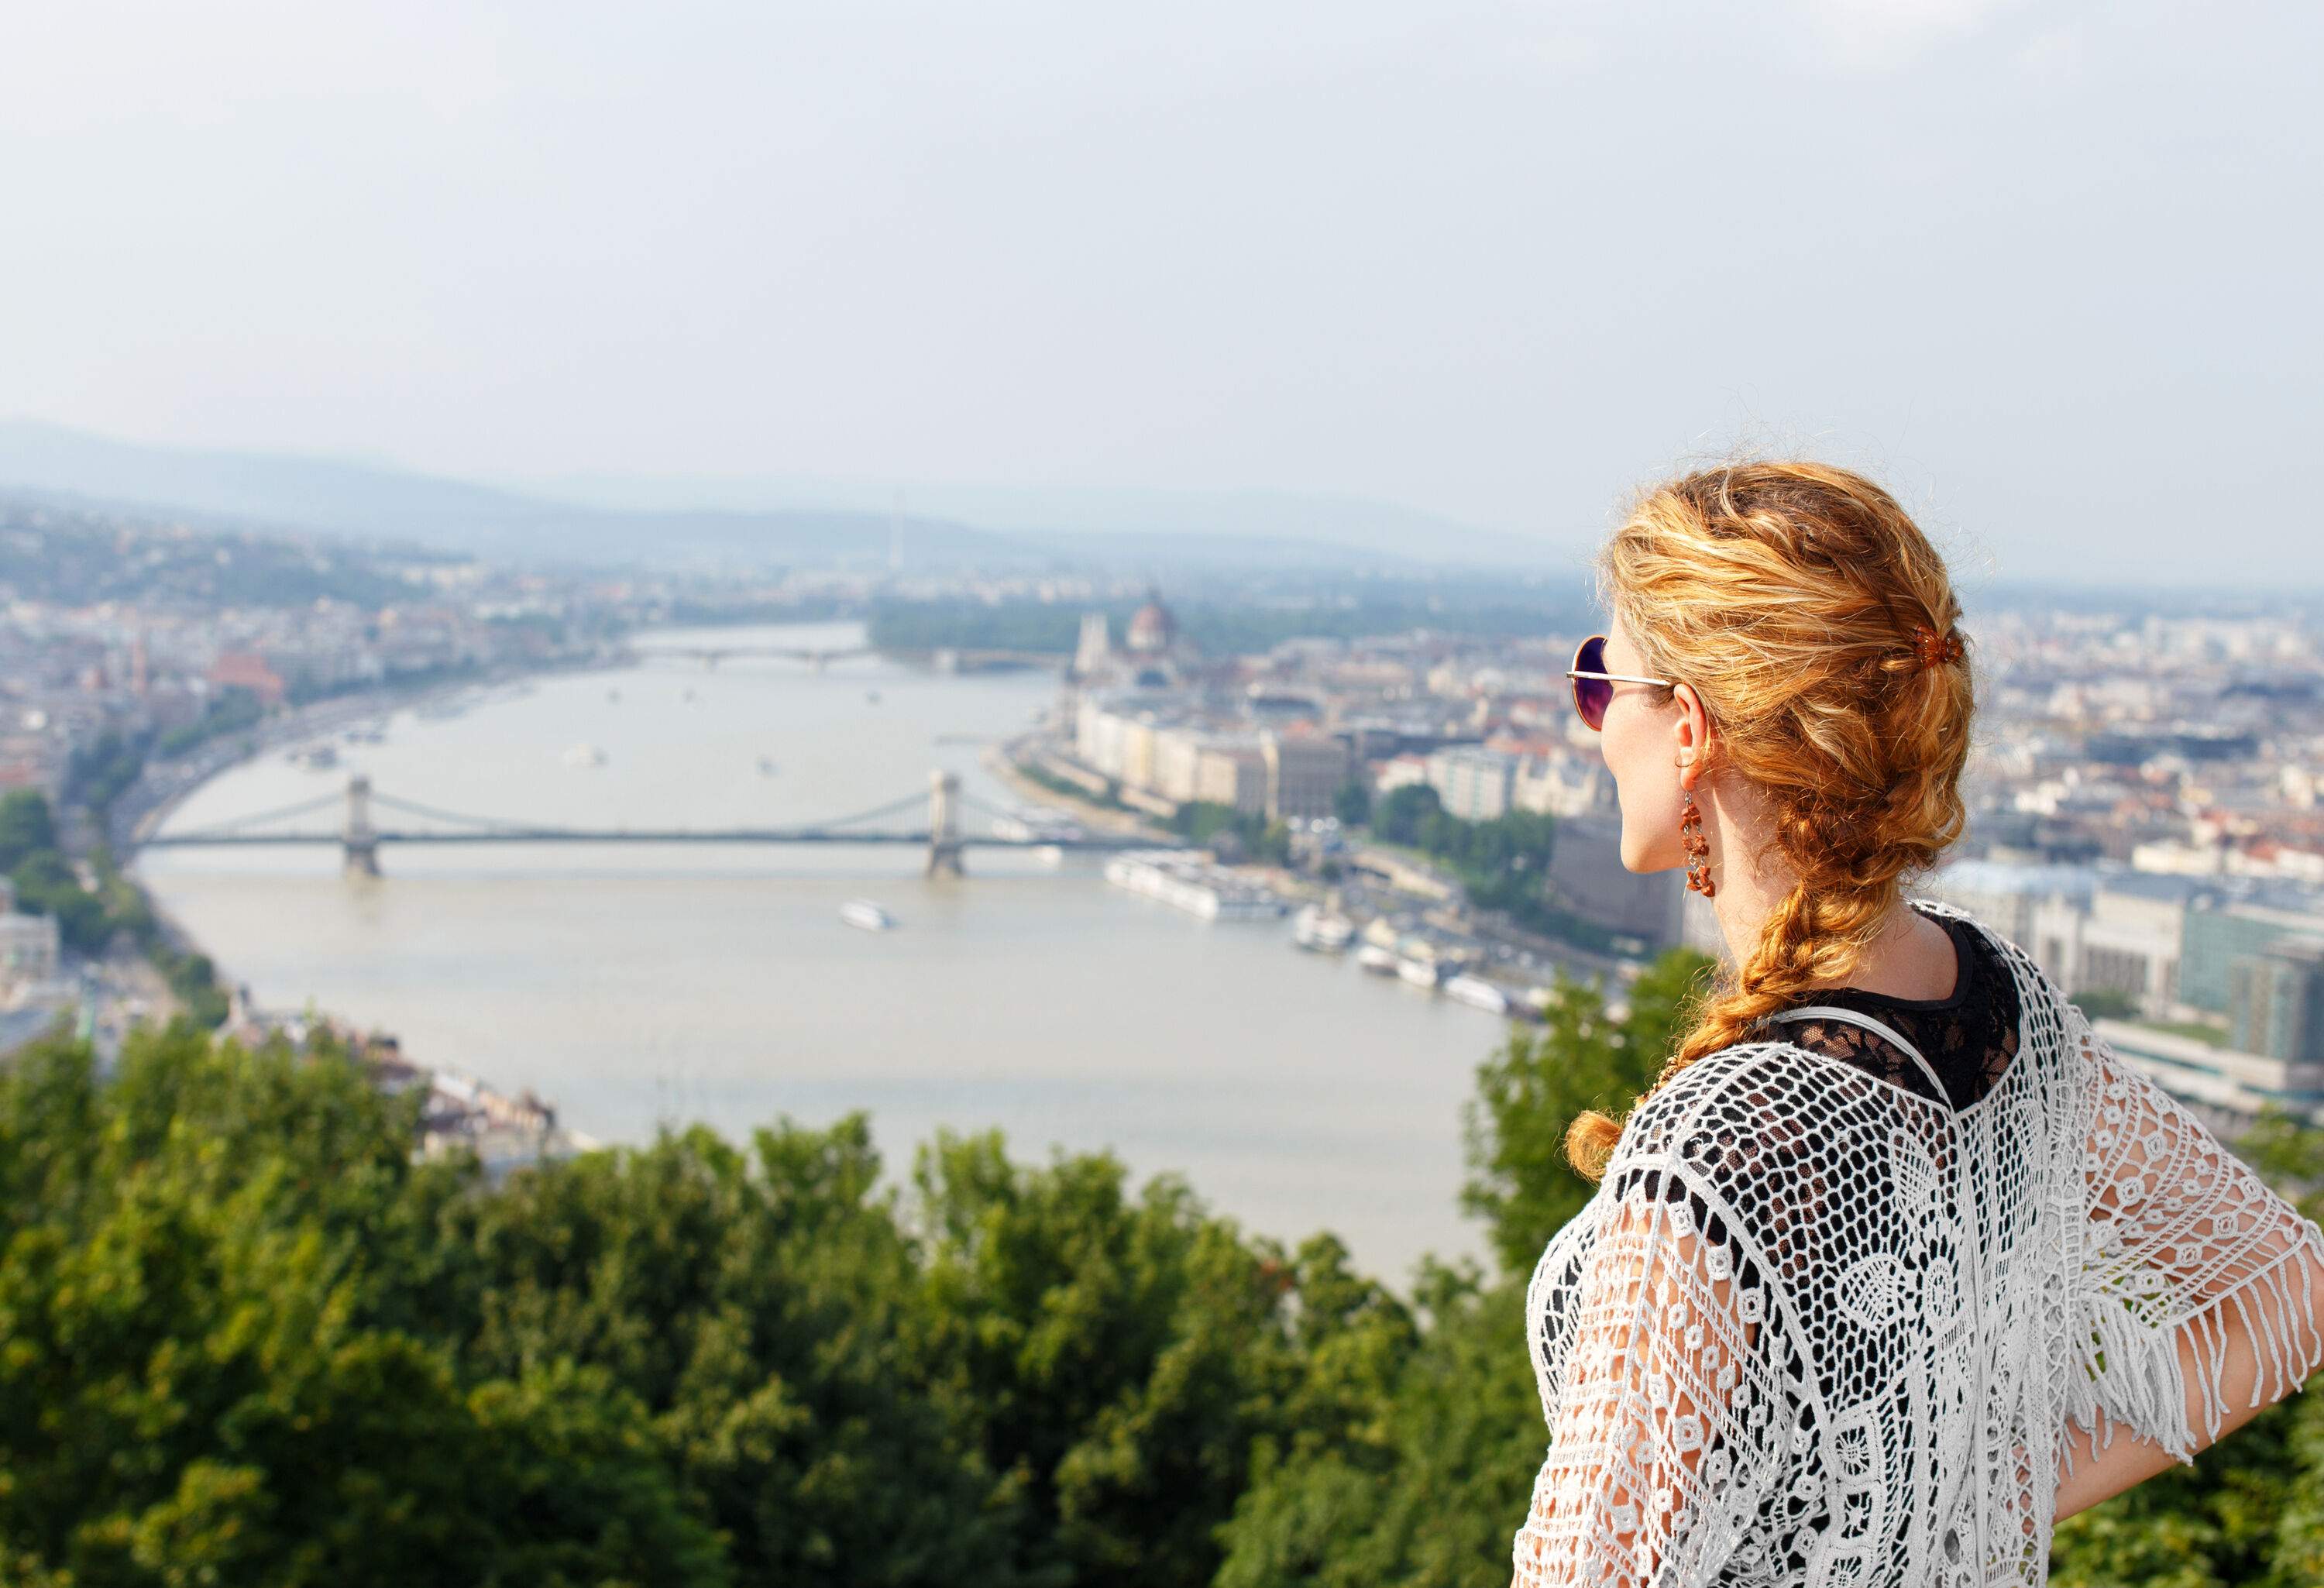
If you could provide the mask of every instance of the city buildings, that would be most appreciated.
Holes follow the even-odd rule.
[[[1184,614],[1143,578],[1056,569],[994,573],[803,568],[758,575],[549,574],[460,559],[0,502],[9,580],[0,586],[0,791],[32,789],[69,810],[120,744],[191,777],[259,718],[338,694],[587,658],[630,627],[706,615],[873,613],[872,631],[904,608],[923,653],[1055,655],[1063,677],[1059,706],[1016,747],[1047,779],[1162,818],[1198,803],[1294,827],[1307,863],[1351,864],[1333,819],[1409,787],[1428,787],[1446,816],[1473,825],[1547,816],[1554,832],[1519,890],[1499,875],[1495,893],[1633,952],[1680,940],[1721,950],[1714,923],[1673,873],[1638,878],[1619,864],[1619,812],[1596,738],[1574,719],[1564,674],[1575,634],[1463,632],[1463,623],[1351,632],[1345,604],[1369,598],[1331,575],[1288,594],[1217,580]],[[2232,615],[1997,599],[1968,619],[1980,714],[1964,790],[1968,831],[1927,890],[1961,904],[2024,946],[2045,973],[2175,1076],[2208,1076],[2210,1098],[2304,1097],[2302,1066],[2316,1062],[2324,888],[2324,647],[2314,614],[2288,603]],[[14,987],[70,980],[51,922],[0,914],[0,971]],[[1455,866],[1377,843],[1366,862],[1452,911],[1463,889]],[[1243,653],[1190,636],[1250,633]],[[1317,614],[1313,633],[1285,612]]]
[[[1510,811],[1519,763],[1516,756],[1478,744],[1442,748],[1427,757],[1427,782],[1436,791],[1444,811],[1464,820],[1480,822],[1496,819]]]
[[[1338,794],[1349,777],[1349,752],[1345,740],[1317,730],[1264,733],[1260,741],[1267,781],[1267,815],[1274,820],[1310,820],[1333,816]]]

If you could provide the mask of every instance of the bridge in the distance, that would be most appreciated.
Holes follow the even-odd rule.
[[[723,661],[733,660],[779,660],[804,662],[818,672],[830,662],[874,654],[873,647],[859,644],[818,647],[792,644],[708,642],[693,643],[657,643],[639,648],[636,653],[641,661],[666,659],[695,662],[706,669],[714,669]]]
[[[833,844],[925,846],[927,874],[963,875],[962,854],[969,847],[1102,852],[1139,846],[1151,840],[1038,831],[1014,814],[998,811],[962,793],[956,773],[940,771],[931,774],[929,789],[843,817],[792,826],[654,829],[560,826],[448,811],[375,790],[364,774],[351,777],[343,791],[197,828],[156,834],[138,839],[139,848],[339,846],[348,874],[379,876],[379,851],[388,845],[807,845]],[[289,825],[336,808],[342,817],[336,830]],[[374,820],[374,808],[427,825],[388,827]],[[925,812],[925,826],[887,826],[918,812]],[[982,818],[984,830],[963,823],[963,816]]]
[[[640,660],[670,660],[696,664],[709,671],[723,662],[738,660],[774,660],[799,662],[820,673],[829,663],[878,654],[881,648],[860,644],[818,647],[792,644],[714,641],[693,642],[657,642],[636,650]],[[1063,653],[1001,648],[936,647],[897,650],[895,654],[924,664],[940,672],[967,672],[1005,668],[1055,668],[1068,660]]]

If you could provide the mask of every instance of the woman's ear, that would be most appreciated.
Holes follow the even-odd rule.
[[[1680,767],[1682,786],[1691,789],[1706,770],[1711,755],[1712,732],[1709,717],[1698,694],[1689,685],[1680,684],[1674,687],[1674,700],[1681,708],[1672,725],[1676,764]]]

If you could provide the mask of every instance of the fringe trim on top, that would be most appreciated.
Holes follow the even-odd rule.
[[[2142,1319],[2130,1295],[2097,1292],[2078,1304],[2074,1330],[2078,1361],[2066,1386],[2067,1416],[2092,1432],[2097,1450],[2110,1448],[2118,1426],[2158,1443],[2181,1464],[2192,1464],[2196,1454],[2218,1440],[2226,1409],[2229,1309],[2243,1333],[2251,1337],[2258,1370],[2246,1408],[2269,1406],[2296,1392],[2324,1361],[2324,1317],[2319,1317],[2316,1275],[2324,1269],[2324,1230],[2305,1217],[2291,1249],[2180,1325],[2157,1326]],[[2193,1354],[2197,1371],[2190,1419],[2190,1394],[2180,1346],[2183,1337]],[[2073,1440],[2063,1441],[2065,1472],[2072,1472]]]

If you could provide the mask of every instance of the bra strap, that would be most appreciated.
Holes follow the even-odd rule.
[[[1910,1057],[1935,1088],[1939,1098],[1950,1101],[1943,1083],[1919,1050],[1893,1028],[1869,1015],[1839,1006],[1810,1005],[1780,1011],[1767,1018],[1779,1023],[1817,1020],[1834,1020],[1865,1028]]]

